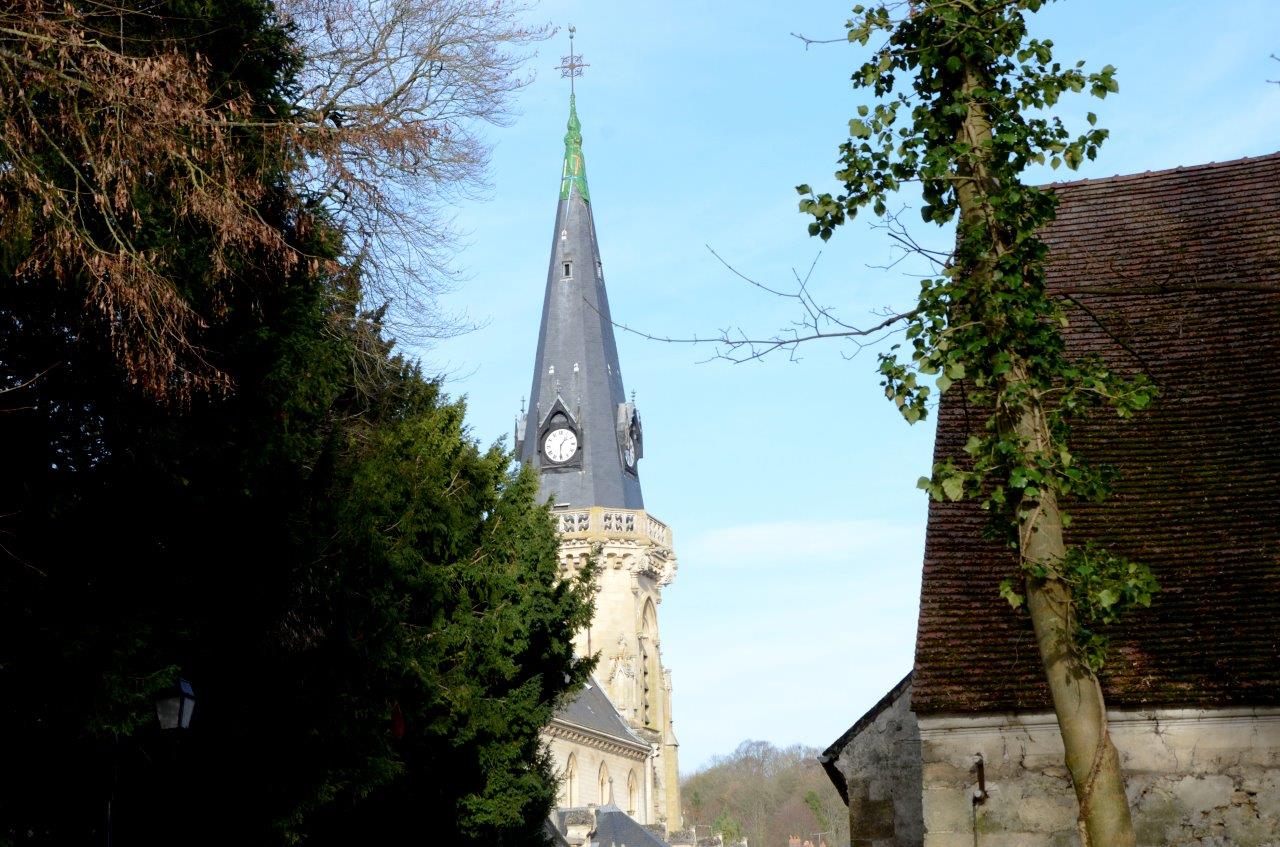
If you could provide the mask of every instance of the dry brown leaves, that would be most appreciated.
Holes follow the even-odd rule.
[[[204,63],[169,47],[146,56],[129,55],[111,42],[100,10],[90,14],[67,5],[30,0],[14,0],[0,11],[0,239],[27,245],[15,270],[16,284],[86,284],[85,305],[103,317],[114,349],[133,380],[156,399],[182,401],[194,391],[228,389],[228,377],[207,361],[196,341],[198,329],[217,313],[234,278],[231,271],[243,257],[288,262],[296,260],[279,233],[254,211],[264,188],[252,175],[233,141],[233,128],[248,112],[245,99],[218,99],[207,89]],[[212,290],[206,293],[203,315],[176,287],[181,237],[195,231],[211,243]],[[159,217],[146,207],[159,198],[166,209]]]
[[[397,335],[427,339],[455,332],[460,324],[441,312],[437,298],[452,282],[451,259],[458,240],[451,228],[449,206],[458,196],[482,185],[489,147],[481,127],[505,123],[508,97],[523,86],[524,49],[547,35],[547,29],[523,26],[524,6],[497,0],[276,0],[277,11],[304,59],[297,100],[286,114],[264,118],[245,97],[216,96],[207,88],[205,63],[171,46],[133,56],[115,36],[120,15],[133,14],[104,0],[74,6],[53,0],[10,0],[0,12],[0,239],[28,245],[17,271],[18,283],[54,279],[63,284],[87,284],[85,302],[106,320],[114,349],[134,381],[157,399],[182,401],[196,391],[228,390],[231,383],[198,348],[199,329],[214,318],[245,260],[260,264],[304,261],[255,211],[263,191],[237,144],[237,129],[247,127],[298,165],[295,189],[333,214],[346,240],[344,262],[359,268],[368,301],[395,304]],[[198,307],[173,284],[182,277],[180,236],[194,232],[211,243],[211,290],[202,291]],[[145,204],[164,197],[161,215]]]

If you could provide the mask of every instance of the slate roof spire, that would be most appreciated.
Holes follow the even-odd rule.
[[[642,433],[634,404],[626,400],[586,178],[580,121],[576,109],[576,97],[571,93],[563,169],[528,410],[517,419],[516,446],[518,458],[540,470],[542,499],[550,498],[553,504],[580,508],[594,506],[641,509],[643,502],[636,464],[642,453]],[[565,427],[576,435],[576,452],[567,457],[549,456],[545,444],[548,433]],[[570,54],[567,65],[580,69],[579,57]]]

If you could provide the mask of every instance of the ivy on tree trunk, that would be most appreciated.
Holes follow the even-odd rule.
[[[1105,659],[1105,640],[1092,625],[1112,622],[1134,605],[1148,605],[1157,587],[1149,569],[1096,547],[1068,548],[1063,535],[1070,518],[1060,505],[1071,498],[1103,499],[1107,480],[1070,452],[1071,418],[1104,404],[1125,418],[1149,405],[1155,390],[1146,377],[1123,378],[1098,357],[1068,357],[1061,334],[1066,317],[1046,289],[1046,247],[1037,235],[1055,214],[1055,196],[1020,181],[1030,164],[1075,167],[1094,156],[1107,134],[1088,113],[1089,129],[1073,135],[1051,111],[1063,93],[1087,91],[1100,98],[1118,90],[1111,65],[1095,73],[1053,62],[1052,41],[1029,38],[1025,17],[1041,8],[1042,0],[929,0],[855,8],[848,39],[864,46],[879,32],[888,38],[853,75],[854,87],[871,89],[879,100],[874,107],[860,106],[841,151],[843,192],[835,196],[799,186],[801,211],[813,216],[809,232],[824,239],[866,206],[883,216],[889,196],[911,180],[922,184],[924,221],[958,226],[955,252],[940,277],[923,282],[917,308],[906,314],[906,351],[897,344],[879,360],[883,387],[909,423],[925,418],[931,388],[918,378],[932,375],[940,393],[960,382],[970,403],[988,413],[985,422],[967,439],[965,460],[940,462],[920,485],[936,499],[978,499],[1019,556],[1020,576],[1006,581],[1000,591],[1015,607],[1025,605],[1031,618],[1079,804],[1080,834],[1085,845],[1120,847],[1136,843],[1117,754],[1108,734],[1105,703],[1096,673]]]

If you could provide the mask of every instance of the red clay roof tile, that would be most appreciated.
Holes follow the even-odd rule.
[[[1105,505],[1071,504],[1070,542],[1094,540],[1153,567],[1163,587],[1152,604],[1115,629],[1103,681],[1109,707],[1280,705],[1280,292],[1280,154],[1231,162],[1051,186],[1062,200],[1057,219],[1044,233],[1051,250],[1050,288],[1072,294],[1080,304],[1069,306],[1068,346],[1075,352],[1099,352],[1118,369],[1146,368],[1163,391],[1154,408],[1127,422],[1103,413],[1076,425],[1075,448],[1092,462],[1112,465],[1122,474]],[[986,516],[972,503],[930,503],[912,705],[920,714],[1048,709],[1049,704],[1029,620],[998,597],[998,582],[1016,571],[1011,552],[982,537]],[[952,390],[940,405],[935,457],[959,456],[969,427],[981,423],[982,411],[967,409],[961,390]],[[1230,290],[1244,285],[1272,291]]]

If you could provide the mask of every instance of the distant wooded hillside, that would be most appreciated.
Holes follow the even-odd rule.
[[[800,745],[779,748],[767,742],[750,740],[742,742],[730,755],[714,757],[711,763],[682,781],[683,816],[687,827],[696,826],[698,838],[720,831],[728,844],[745,836],[752,847],[786,847],[792,835],[817,844],[819,840],[830,846],[849,844],[847,811],[816,758],[820,750]]]

